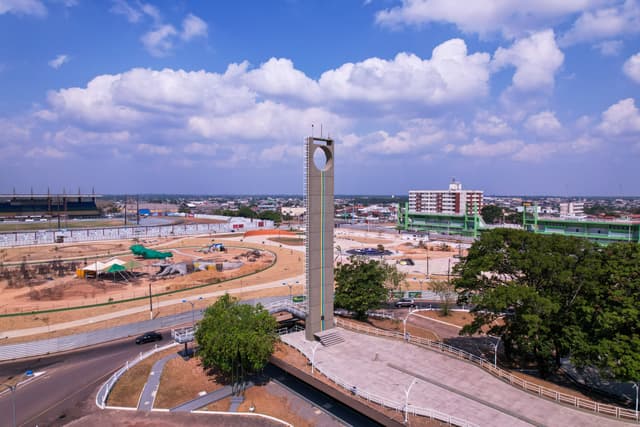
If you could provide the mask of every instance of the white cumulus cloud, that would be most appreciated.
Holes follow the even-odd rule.
[[[515,89],[523,91],[529,91],[543,89],[551,89],[554,85],[555,75],[562,65],[564,60],[564,55],[557,46],[553,30],[546,30],[518,40],[509,48],[498,48],[495,53],[492,65],[496,70],[511,64],[516,68],[512,81]]]
[[[404,25],[418,25],[430,23],[452,23],[465,33],[477,33],[483,36],[492,33],[501,33],[506,37],[510,38],[523,35],[530,31],[548,27],[570,18],[576,14],[605,3],[603,0],[565,0],[559,1],[549,0],[529,1],[507,0],[463,1],[439,0],[403,0],[402,5],[378,12],[376,16],[376,22],[382,25],[393,27]]]
[[[62,54],[55,56],[57,57],[53,59],[48,62],[49,66],[55,69],[59,69],[63,64],[68,63],[70,59],[68,55],[64,54]]]
[[[620,135],[640,133],[640,112],[636,106],[634,98],[628,98],[622,100],[608,108],[602,115],[602,120],[598,128],[607,135]]]
[[[558,134],[562,130],[562,126],[556,117],[554,112],[548,111],[544,111],[528,117],[524,125],[525,129],[534,133],[539,136],[553,136]]]
[[[623,35],[636,34],[640,32],[640,6],[637,0],[627,0],[612,7],[607,7],[591,11],[585,11],[575,22],[569,31],[560,38],[561,45],[566,46],[578,43],[614,38]]]
[[[149,53],[154,56],[159,57],[166,56],[173,47],[173,37],[177,35],[176,29],[171,25],[162,25],[160,27],[148,32],[142,36],[141,41]]]
[[[433,50],[431,59],[422,59],[414,54],[400,53],[392,61],[378,58],[370,58],[358,63],[347,63],[336,69],[327,71],[322,74],[319,81],[321,89],[330,99],[337,100],[375,102],[381,103],[399,101],[430,105],[436,105],[485,96],[488,91],[489,69],[489,55],[485,53],[475,53],[468,56],[465,42],[460,39],[452,39],[441,44]]]
[[[513,130],[504,119],[495,115],[492,115],[487,112],[479,112],[476,116],[473,122],[473,127],[476,133],[483,135],[494,136],[504,136],[512,133]]]
[[[466,144],[458,147],[458,152],[464,156],[485,157],[492,157],[501,156],[513,153],[521,148],[525,144],[519,140],[507,140],[494,143],[488,143],[476,137],[471,144]]]
[[[182,25],[182,31],[180,35],[183,40],[188,41],[194,38],[207,36],[208,27],[205,21],[198,17],[192,14],[188,14],[184,19]]]
[[[593,47],[599,51],[603,56],[618,56],[623,46],[623,42],[620,40],[608,40],[602,42],[596,43]]]
[[[629,58],[623,65],[623,70],[626,75],[631,79],[637,83],[640,83],[640,53],[637,53]]]
[[[47,10],[43,3],[39,0],[0,0],[0,15],[8,13],[19,15],[32,15],[42,17],[47,14]]]

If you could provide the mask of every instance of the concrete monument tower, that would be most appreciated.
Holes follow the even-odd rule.
[[[308,311],[305,323],[305,336],[307,340],[314,340],[316,333],[333,328],[334,294],[333,246],[334,212],[334,140],[323,138],[307,137],[305,147],[305,160],[306,230],[307,234],[306,245],[306,283]]]

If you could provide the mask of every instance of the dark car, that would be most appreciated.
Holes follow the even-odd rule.
[[[162,335],[160,333],[153,331],[149,332],[147,332],[144,334],[136,338],[135,343],[137,344],[141,344],[150,342],[159,341],[163,339]]]
[[[406,307],[413,307],[415,306],[415,302],[413,298],[400,298],[395,304],[395,305],[397,308]]]

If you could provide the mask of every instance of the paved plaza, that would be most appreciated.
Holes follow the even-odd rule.
[[[480,426],[566,426],[570,425],[589,426],[622,426],[630,424],[614,419],[589,413],[540,398],[511,386],[472,364],[400,341],[370,336],[336,328],[346,341],[328,348],[305,340],[303,331],[281,336],[283,341],[311,357],[313,348],[317,345],[314,361],[315,368],[325,374],[339,378],[346,383],[356,385],[358,394],[368,393],[404,404],[407,389],[415,379],[408,401],[409,405],[435,410],[463,419]]]

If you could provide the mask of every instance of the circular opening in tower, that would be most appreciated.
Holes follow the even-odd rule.
[[[323,146],[319,146],[315,148],[313,155],[313,162],[315,166],[318,170],[325,171],[329,170],[332,165],[332,156],[330,151],[327,147]]]

